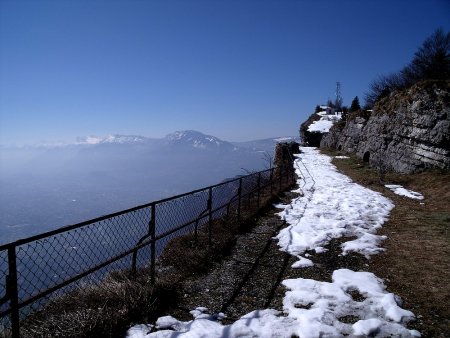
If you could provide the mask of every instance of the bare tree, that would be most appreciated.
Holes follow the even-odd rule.
[[[427,79],[442,80],[447,80],[450,76],[450,32],[445,33],[442,28],[439,28],[428,38],[423,42],[421,47],[417,50],[411,63],[401,71],[401,73],[404,79],[408,84],[412,84],[418,81]]]
[[[409,87],[418,82],[424,80],[447,80],[450,76],[450,32],[445,33],[443,29],[439,28],[428,38],[424,41],[415,54],[411,62],[399,72],[388,75],[381,75],[369,85],[369,90],[365,95],[366,107],[372,108],[376,101],[388,95],[394,90]]]
[[[375,103],[382,98],[388,96],[393,90],[403,88],[404,86],[404,81],[402,75],[399,73],[393,73],[389,75],[381,75],[371,83],[369,87],[369,91],[365,94],[365,98],[366,106],[372,108]]]

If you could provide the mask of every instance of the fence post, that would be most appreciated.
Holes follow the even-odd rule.
[[[152,202],[151,207],[151,218],[149,222],[150,233],[151,239],[151,282],[152,286],[155,282],[156,266],[156,242],[155,237],[156,229],[155,231],[156,225],[156,204]]]
[[[208,199],[207,203],[208,213],[208,240],[209,248],[211,248],[212,244],[212,190],[211,186],[208,190]]]
[[[242,188],[242,178],[239,178],[238,198],[238,209],[237,211],[238,223],[240,222],[241,214],[241,206]]]
[[[12,337],[15,338],[20,336],[20,322],[19,311],[18,296],[17,273],[16,250],[16,246],[8,247],[8,267],[9,271],[8,278],[7,293],[8,291],[10,297],[11,315],[11,319]]]
[[[198,244],[198,226],[199,220],[197,220],[195,224],[194,233],[194,242],[197,247]]]

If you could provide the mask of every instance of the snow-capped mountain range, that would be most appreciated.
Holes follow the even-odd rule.
[[[184,131],[177,131],[167,135],[163,138],[159,139],[136,135],[109,135],[105,137],[92,136],[80,138],[80,136],[75,144],[81,145],[86,144],[92,145],[99,144],[132,144],[141,143],[160,142],[162,141],[166,143],[181,143],[190,144],[195,147],[200,148],[206,148],[207,145],[214,144],[218,146],[228,143],[228,142],[223,141],[216,137],[210,135],[206,135],[200,132],[192,130],[186,130]]]
[[[214,136],[205,134],[194,130],[186,130],[182,131],[176,131],[161,138],[152,138],[139,135],[124,135],[120,134],[110,135],[104,137],[96,136],[78,137],[74,143],[44,143],[22,147],[23,148],[58,148],[78,146],[124,145],[152,145],[157,147],[172,146],[188,146],[199,149],[210,150],[218,150],[237,151],[241,149],[256,151],[271,151],[278,142],[298,141],[297,137],[278,137],[263,139],[241,142],[231,142],[222,140]]]

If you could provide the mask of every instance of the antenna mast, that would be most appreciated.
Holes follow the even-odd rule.
[[[337,82],[336,83],[336,98],[335,105],[337,110],[341,110],[343,101],[341,94],[341,85],[339,81]]]

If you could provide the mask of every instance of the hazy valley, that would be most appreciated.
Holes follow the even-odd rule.
[[[228,142],[194,131],[174,132],[161,139],[153,139],[140,136],[130,136],[118,135],[101,138],[90,137],[77,140],[74,144],[52,146],[18,147],[3,147],[0,153],[0,211],[3,217],[0,221],[1,243],[7,242],[124,209],[220,182],[225,179],[244,174],[248,171],[264,169],[269,166],[268,158],[272,156],[275,143],[286,138],[277,138],[235,143]]]

